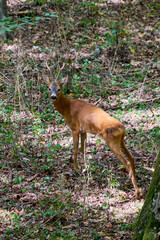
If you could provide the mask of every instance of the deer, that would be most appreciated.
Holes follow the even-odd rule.
[[[125,167],[128,172],[132,182],[135,191],[135,195],[136,199],[140,199],[140,192],[141,192],[136,183],[134,158],[126,146],[124,140],[126,134],[126,130],[124,126],[121,122],[107,114],[107,113],[100,108],[86,101],[78,99],[74,99],[67,97],[63,94],[62,88],[67,84],[68,80],[68,75],[62,79],[58,79],[58,75],[54,82],[49,76],[43,76],[43,80],[47,83],[51,98],[56,110],[63,116],[66,123],[71,130],[73,139],[74,161],[74,170],[78,172],[78,163],[77,163],[79,143],[79,136],[81,136],[81,151],[83,156],[84,166],[86,167],[87,163],[86,158],[86,149],[87,133],[98,134],[106,143],[112,152],[116,157]]]

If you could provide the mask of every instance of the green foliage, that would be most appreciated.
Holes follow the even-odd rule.
[[[139,214],[134,212],[127,213],[126,222],[123,218],[119,221],[120,215],[123,215],[129,198],[133,205],[140,210],[143,200],[138,203],[133,198],[133,190],[128,179],[126,172],[101,139],[95,137],[94,142],[88,138],[88,146],[86,156],[88,161],[87,170],[83,171],[82,155],[78,154],[80,170],[76,175],[73,169],[73,144],[71,134],[67,128],[61,114],[56,111],[48,95],[46,86],[42,81],[42,73],[50,76],[45,64],[54,69],[55,78],[62,63],[67,63],[60,76],[69,75],[69,85],[63,89],[65,94],[70,90],[69,97],[84,99],[93,103],[102,108],[109,114],[123,122],[127,130],[126,144],[130,149],[136,160],[136,174],[139,186],[146,189],[151,177],[147,168],[153,168],[154,153],[158,149],[159,141],[159,123],[158,118],[159,114],[158,95],[159,87],[156,78],[158,70],[157,56],[154,56],[157,49],[155,36],[148,31],[144,19],[141,27],[135,28],[137,22],[128,22],[129,16],[123,23],[117,14],[122,13],[125,19],[127,12],[125,8],[127,4],[122,4],[123,8],[109,4],[107,11],[103,6],[103,1],[73,1],[57,0],[53,1],[41,0],[27,1],[32,4],[32,11],[26,11],[26,17],[17,19],[5,18],[0,23],[2,33],[15,31],[16,38],[13,42],[2,48],[2,55],[0,65],[0,119],[0,158],[1,180],[0,193],[2,193],[0,215],[1,220],[5,228],[2,233],[4,239],[66,239],[70,240],[85,239],[104,239],[113,230],[105,227],[109,221],[119,236],[131,233],[136,224],[132,216]],[[152,17],[156,15],[158,5],[153,4],[148,11]],[[122,210],[113,207],[117,200],[124,208],[122,214],[116,214]],[[125,189],[125,194],[121,194],[120,189]],[[56,12],[49,13],[52,7]],[[141,20],[138,16],[138,22],[141,26]],[[14,50],[15,45],[18,49]],[[115,219],[118,219],[115,225]]]
[[[26,0],[26,2],[33,2],[37,4],[38,5],[43,5],[47,3],[49,1],[45,0]],[[50,2],[53,2],[53,0],[50,0]]]
[[[34,19],[30,17],[25,17],[22,19],[15,19],[4,17],[6,18],[1,19],[0,22],[1,29],[0,34],[2,34],[6,32],[7,30],[7,32],[11,32],[15,30],[16,29],[24,29],[22,30],[26,29],[23,27],[27,24],[30,24],[31,25],[39,22],[39,18],[38,17]]]
[[[157,2],[158,3],[154,2],[153,3],[149,3],[148,5],[149,7],[149,11],[148,15],[150,16],[151,15],[157,16],[158,17],[159,16],[159,12],[160,4]],[[153,31],[156,31],[158,34],[160,31],[160,23],[158,23],[160,22],[156,23],[154,28]]]
[[[156,127],[152,129],[150,134],[155,140],[157,144],[157,146],[160,146],[160,137],[159,139],[160,133],[160,127]]]
[[[46,3],[46,0],[34,0],[35,3],[38,4],[42,5]]]
[[[137,219],[136,216],[133,222],[128,224],[129,223],[125,223],[125,222],[121,224],[120,230],[130,230],[135,228],[136,226]]]
[[[35,17],[26,16],[22,18],[19,18],[13,19],[9,17],[5,17],[2,19],[0,19],[0,25],[1,29],[0,31],[0,35],[5,33],[6,32],[12,32],[16,30],[25,30],[26,25],[33,25],[37,24],[42,20],[44,19],[49,20],[54,17],[59,17],[54,13],[56,12],[51,12],[53,13],[46,13],[45,12],[44,17],[39,17],[33,16]]]
[[[13,180],[15,184],[19,184],[22,183],[22,182],[24,178],[20,176],[13,179]]]
[[[104,44],[102,45],[108,48],[112,47],[119,44],[119,45],[123,45],[127,43],[127,42],[130,38],[128,37],[128,33],[125,29],[125,28],[121,21],[112,21],[108,22],[108,27],[106,29],[106,33],[105,35],[107,44]]]

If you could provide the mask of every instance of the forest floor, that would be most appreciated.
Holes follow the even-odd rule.
[[[160,142],[159,138],[160,134],[159,121],[160,109],[159,80],[160,64],[158,58],[160,41],[158,27],[158,5],[152,1],[90,1],[69,1],[57,0],[52,2],[42,1],[26,2],[22,0],[9,0],[8,5],[9,20],[0,25],[8,30],[12,30],[13,40],[3,41],[0,47],[0,188],[0,239],[22,240],[43,239],[81,239],[131,240],[139,213],[143,205],[149,184],[152,178],[156,156]],[[59,77],[69,75],[69,82],[64,91],[69,97],[82,99],[95,104],[119,120],[125,125],[127,132],[125,140],[128,147],[135,158],[137,184],[142,190],[141,200],[135,200],[135,193],[127,172],[99,136],[88,135],[87,146],[87,170],[83,172],[83,160],[80,152],[78,161],[80,169],[79,175],[73,171],[73,145],[71,133],[60,114],[56,111],[47,92],[47,87],[43,80],[43,74],[50,75],[49,67],[55,79],[59,69],[64,62],[65,66]]]

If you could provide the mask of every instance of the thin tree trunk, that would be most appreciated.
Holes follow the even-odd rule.
[[[6,17],[7,17],[7,4],[6,0],[0,0],[0,22],[1,20],[2,19]],[[13,39],[13,37],[11,33],[6,31],[5,32],[0,34],[0,40],[11,39]],[[3,25],[0,26],[0,32],[2,27],[3,29]]]
[[[159,152],[155,166],[155,169],[151,183],[149,187],[147,195],[141,212],[140,215],[135,232],[133,236],[132,240],[159,240],[160,238],[160,150]]]
[[[1,19],[7,16],[7,7],[6,0],[0,0],[0,19]]]

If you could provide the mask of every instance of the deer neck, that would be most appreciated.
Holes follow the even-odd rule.
[[[55,105],[56,110],[64,116],[67,111],[67,110],[69,106],[69,98],[68,98],[61,92],[57,99],[53,101],[54,107]]]

